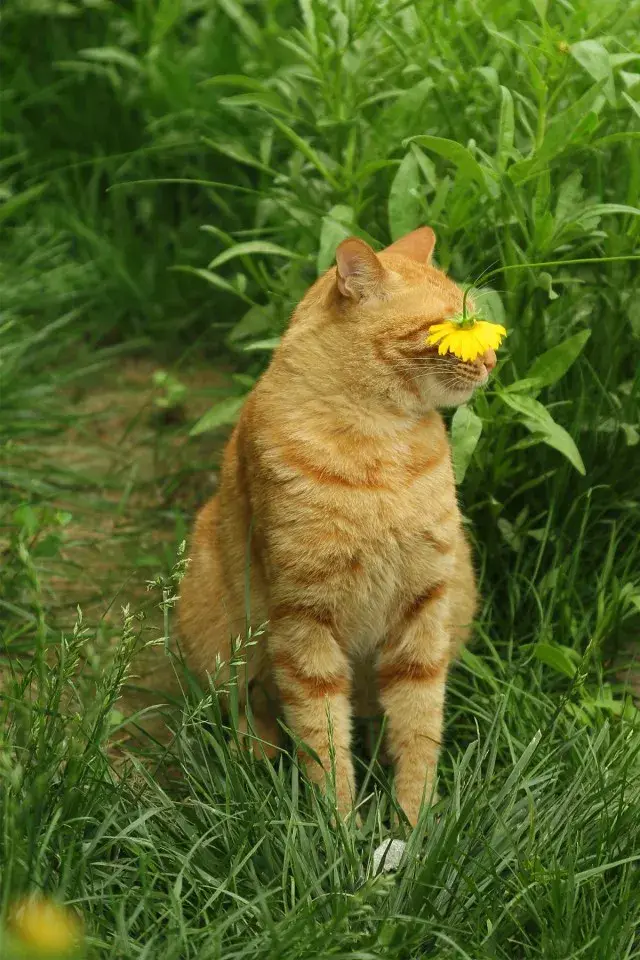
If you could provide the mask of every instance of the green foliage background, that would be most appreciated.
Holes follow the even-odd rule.
[[[227,429],[306,287],[330,264],[338,240],[354,232],[378,246],[425,222],[437,230],[437,261],[462,283],[477,283],[491,269],[549,261],[633,257],[639,251],[640,81],[639,3],[396,0],[128,0],[14,0],[3,7],[0,192],[0,474],[2,665],[0,760],[2,910],[24,889],[44,887],[79,905],[88,923],[88,955],[111,957],[638,957],[638,745],[636,712],[611,670],[611,661],[637,633],[640,607],[638,422],[640,317],[636,260],[506,270],[478,295],[483,308],[511,330],[495,384],[452,420],[462,500],[475,544],[485,603],[475,642],[452,677],[440,821],[430,814],[411,842],[409,861],[395,879],[368,876],[369,853],[389,830],[390,782],[377,765],[368,770],[364,830],[331,828],[329,810],[304,794],[293,762],[267,770],[231,753],[217,726],[216,701],[191,699],[174,752],[184,780],[169,790],[141,772],[144,787],[117,778],[108,765],[106,741],[119,717],[113,710],[140,629],[128,617],[115,661],[104,653],[102,621],[70,625],[45,582],[64,552],[71,515],[61,503],[104,503],[108,480],[96,481],[63,456],[44,463],[41,450],[69,429],[88,429],[74,405],[72,391],[118,367],[124,356],[151,356],[170,371],[155,378],[170,409],[185,395],[180,371],[196,361],[235,372],[206,416],[156,428],[158,449],[170,433],[210,441],[211,461],[194,454],[193,476],[211,464]],[[143,522],[168,525],[179,543],[191,512],[172,500],[172,478],[161,510]],[[171,548],[155,557],[165,604],[174,592]],[[150,576],[139,549],[132,576]]]

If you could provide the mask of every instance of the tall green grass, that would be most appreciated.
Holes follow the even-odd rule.
[[[637,261],[568,262],[638,254],[639,121],[638,2],[560,3],[311,0],[240,3],[44,0],[3,10],[3,160],[0,169],[0,358],[1,365],[0,649],[0,899],[3,919],[16,896],[37,888],[70,902],[85,916],[88,957],[263,958],[628,958],[640,956],[638,714],[615,678],[611,660],[637,635],[640,618],[638,414],[640,387]],[[174,716],[172,747],[152,743],[114,768],[108,744],[123,723],[117,696],[131,676],[133,650],[165,633],[164,609],[158,630],[127,610],[115,648],[104,616],[76,620],[59,607],[50,577],[65,566],[73,521],[94,509],[121,511],[137,482],[99,478],[58,454],[69,428],[91,429],[73,399],[132,353],[152,354],[178,379],[194,359],[236,368],[232,389],[199,421],[155,418],[156,486],[176,443],[210,443],[211,460],[305,288],[328,266],[339,239],[354,232],[378,247],[426,221],[438,233],[437,259],[459,282],[478,286],[477,302],[510,329],[495,383],[451,421],[461,498],[475,546],[484,603],[473,643],[451,677],[440,802],[411,836],[393,823],[389,773],[359,750],[363,828],[333,827],[326,803],[309,792],[289,750],[271,767],[235,753],[215,695],[189,691]],[[140,549],[104,582],[103,610],[120,604],[119,583],[149,577],[142,532],[154,524],[179,542],[190,519],[186,502],[168,496],[127,534]],[[409,840],[405,861],[395,875],[373,877],[371,851],[393,831]],[[164,553],[150,606],[169,605],[177,587]],[[204,472],[198,445],[193,482]],[[548,259],[564,266],[527,268]]]

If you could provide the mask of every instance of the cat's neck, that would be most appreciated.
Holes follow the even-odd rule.
[[[281,397],[281,417],[296,434],[311,428],[321,428],[322,434],[337,433],[394,439],[412,429],[428,415],[438,417],[437,413],[417,406],[413,409],[402,402],[404,398],[390,396],[381,384],[373,384],[361,375],[355,362],[343,354],[329,355],[320,343],[303,353],[297,349],[283,350],[273,363],[270,372],[271,394]]]

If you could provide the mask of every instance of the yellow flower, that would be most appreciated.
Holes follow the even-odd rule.
[[[426,341],[427,345],[434,346],[439,343],[438,354],[443,355],[449,352],[465,362],[474,360],[491,348],[497,349],[506,333],[504,326],[473,318],[469,318],[465,321],[449,320],[431,326]]]
[[[30,897],[22,900],[13,906],[10,917],[11,930],[22,948],[28,948],[30,957],[65,956],[75,951],[81,941],[81,925],[74,913],[53,901]]]

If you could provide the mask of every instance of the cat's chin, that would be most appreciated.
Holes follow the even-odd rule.
[[[464,371],[452,381],[438,383],[435,391],[437,395],[435,406],[449,408],[460,406],[470,400],[476,390],[484,386],[489,378],[489,372],[484,364],[480,368],[470,372]]]
[[[458,387],[448,387],[439,391],[436,399],[435,397],[435,406],[438,408],[455,408],[469,401],[477,388],[481,384],[470,384]]]

